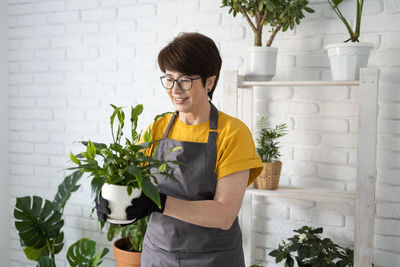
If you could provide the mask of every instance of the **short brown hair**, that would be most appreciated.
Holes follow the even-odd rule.
[[[208,95],[211,100],[212,96],[217,84],[222,63],[222,61],[217,46],[211,38],[199,33],[181,33],[176,37],[158,53],[158,62],[160,69],[164,72],[167,70],[179,72],[186,75],[201,75],[203,86],[205,86],[207,78],[215,75],[216,77],[214,84]]]

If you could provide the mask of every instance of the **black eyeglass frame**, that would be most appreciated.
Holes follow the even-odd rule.
[[[180,77],[177,79],[173,79],[172,77],[165,75],[160,77],[160,81],[162,85],[165,89],[170,90],[174,87],[176,81],[177,83],[179,88],[185,91],[188,91],[192,89],[193,81],[194,80],[202,79],[202,77],[193,78],[184,76],[185,77]],[[185,89],[181,87],[180,81],[182,78],[189,79],[191,82],[190,87],[189,89]],[[163,78],[167,78],[167,77],[173,80],[172,86],[169,88],[166,87],[163,83]]]

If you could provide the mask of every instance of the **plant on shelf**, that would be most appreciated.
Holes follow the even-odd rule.
[[[286,124],[275,125],[275,128],[270,128],[268,118],[262,116],[257,123],[258,136],[257,140],[257,146],[256,150],[262,161],[264,166],[263,170],[259,177],[255,180],[254,184],[256,188],[265,189],[270,189],[274,190],[278,188],[282,162],[278,160],[281,155],[279,149],[279,143],[277,139],[287,134],[287,128]]]
[[[109,145],[89,141],[81,143],[87,147],[85,151],[75,155],[71,151],[70,158],[77,166],[69,169],[77,169],[83,172],[87,172],[91,178],[92,193],[98,198],[101,190],[104,198],[108,200],[108,203],[111,213],[107,218],[118,220],[126,220],[125,208],[130,205],[132,199],[141,195],[141,191],[160,207],[160,197],[157,189],[154,184],[157,184],[156,174],[162,173],[166,178],[170,178],[178,182],[172,174],[173,168],[170,164],[185,164],[181,162],[155,159],[154,156],[156,149],[153,150],[153,155],[149,155],[150,146],[157,144],[158,140],[153,140],[152,136],[151,127],[142,135],[137,132],[138,117],[143,112],[143,105],[140,104],[135,107],[131,107],[131,113],[130,120],[131,124],[130,131],[130,135],[131,139],[126,138],[122,141],[125,116],[123,108],[111,105],[114,110],[110,118],[111,131],[113,142]],[[180,147],[170,148],[170,153],[177,151]],[[117,117],[118,123],[117,127],[114,131],[114,122]],[[155,122],[167,113],[155,117],[154,122]]]
[[[297,233],[286,242],[282,240],[282,245],[279,245],[278,248],[270,252],[269,255],[275,258],[276,264],[284,260],[285,262],[285,266],[292,267],[296,261],[299,267],[328,267],[333,266],[344,267],[346,266],[353,267],[353,257],[354,253],[352,249],[348,248],[344,248],[336,244],[330,238],[321,238],[320,234],[323,234],[323,228],[313,228],[309,226],[303,226],[303,227],[293,231]]]
[[[293,29],[295,24],[299,24],[304,17],[303,10],[313,14],[314,10],[308,6],[308,0],[222,0],[222,7],[229,7],[229,11],[235,18],[238,13],[241,13],[248,23],[254,35],[254,46],[248,50],[248,57],[246,61],[246,75],[248,79],[255,80],[269,80],[276,74],[276,64],[277,48],[271,46],[276,35],[281,30],[284,32],[289,29]],[[264,48],[262,45],[262,37],[263,27],[267,25],[271,26],[271,34]]]
[[[58,186],[58,190],[53,201],[36,196],[17,197],[14,210],[15,226],[19,234],[21,246],[24,248],[24,253],[29,260],[37,261],[39,267],[56,267],[55,255],[59,253],[62,249],[64,244],[64,233],[60,230],[64,224],[62,217],[64,208],[72,193],[76,191],[81,186],[77,184],[82,175],[79,170],[64,178],[62,183]],[[67,259],[71,266],[88,266],[93,267],[97,266],[102,262],[102,258],[109,252],[106,247],[96,254],[96,242],[83,237],[68,248]]]
[[[241,13],[248,23],[254,35],[254,46],[262,46],[262,36],[263,26],[267,25],[271,25],[271,34],[266,44],[267,47],[270,47],[277,33],[281,30],[284,32],[289,29],[293,30],[295,24],[299,24],[301,19],[305,17],[302,10],[304,10],[310,13],[314,12],[313,8],[308,7],[309,2],[306,0],[222,0],[222,7],[230,7],[229,11],[235,18],[238,13]],[[254,21],[250,20],[254,17]]]
[[[364,0],[355,0],[357,5],[356,10],[355,30],[353,30],[350,24],[343,15],[339,8],[339,5],[344,1],[342,0],[327,0],[333,10],[344,24],[349,34],[350,38],[344,41],[345,42],[351,41],[352,42],[359,42],[360,31],[361,23],[362,12],[363,8]]]
[[[332,76],[334,80],[355,80],[359,78],[359,72],[360,68],[367,66],[369,56],[370,52],[373,47],[373,44],[359,41],[361,24],[362,13],[364,2],[364,0],[355,0],[356,6],[355,28],[353,29],[348,21],[344,16],[339,8],[343,0],[327,0],[333,11],[334,11],[345,26],[349,36],[343,43],[336,43],[327,45],[325,48],[328,52],[330,60]]]

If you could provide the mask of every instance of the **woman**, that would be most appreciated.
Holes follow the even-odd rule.
[[[177,37],[159,52],[158,59],[159,67],[165,74],[161,79],[162,84],[176,109],[176,113],[164,116],[155,123],[152,132],[154,140],[163,138],[159,143],[155,156],[160,159],[167,155],[167,159],[185,162],[190,168],[179,166],[175,168],[173,174],[181,183],[157,176],[162,205],[160,210],[144,193],[140,198],[131,201],[133,205],[127,208],[127,219],[139,219],[151,213],[151,216],[143,246],[142,259],[142,267],[155,266],[220,266],[241,267],[245,265],[242,248],[242,239],[237,217],[246,188],[258,176],[262,169],[262,164],[256,152],[253,140],[250,132],[243,122],[217,110],[210,101],[217,84],[222,61],[215,43],[210,38],[198,33],[184,33]],[[106,219],[107,208],[98,204],[97,208],[99,218]],[[173,153],[168,153],[171,147],[182,147],[182,149]]]

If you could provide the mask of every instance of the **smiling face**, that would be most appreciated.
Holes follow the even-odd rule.
[[[172,103],[175,107],[178,112],[182,113],[187,113],[195,115],[201,113],[204,109],[204,107],[209,107],[208,98],[208,92],[207,88],[211,88],[213,83],[213,77],[210,77],[207,79],[206,86],[203,86],[202,79],[196,79],[201,77],[198,75],[183,75],[182,73],[166,70],[165,75],[170,78],[177,80],[183,77],[190,78],[194,78],[195,80],[192,81],[192,86],[190,90],[184,90],[180,88],[176,81],[172,89],[166,89]]]

